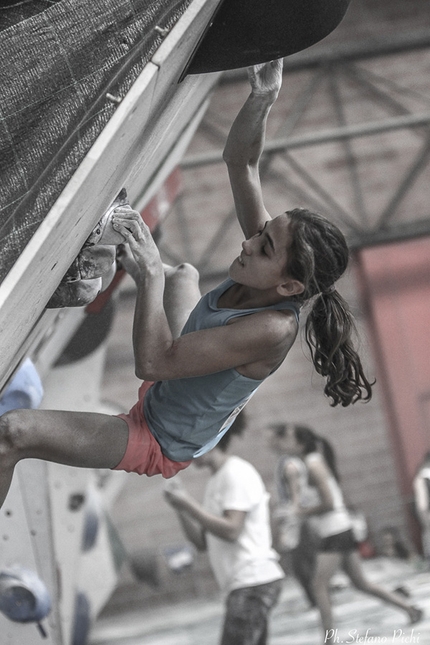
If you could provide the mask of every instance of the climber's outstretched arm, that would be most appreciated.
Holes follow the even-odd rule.
[[[273,104],[276,100],[281,86],[283,63],[282,59],[255,66],[249,69],[249,76],[251,87],[251,93],[236,118],[229,133],[224,152],[224,159],[227,165],[238,218],[243,231],[247,239],[259,232],[266,221],[271,218],[264,205],[258,166],[264,146],[267,117]]]

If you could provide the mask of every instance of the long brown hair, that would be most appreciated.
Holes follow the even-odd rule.
[[[354,348],[352,338],[355,328],[354,319],[347,303],[334,286],[335,281],[345,272],[349,258],[349,250],[345,239],[341,231],[323,216],[301,208],[286,212],[292,223],[292,242],[289,251],[289,260],[286,268],[287,274],[303,283],[305,291],[295,298],[303,301],[315,298],[306,320],[305,335],[316,371],[326,378],[325,394],[332,399],[331,406],[340,404],[344,407],[361,399],[365,401],[370,400],[372,394],[371,385],[365,376],[360,358]]]
[[[297,441],[303,446],[304,454],[305,455],[315,452],[319,452],[324,458],[333,475],[338,482],[340,481],[335,452],[330,442],[322,436],[316,434],[311,428],[297,424],[293,424],[292,426]]]

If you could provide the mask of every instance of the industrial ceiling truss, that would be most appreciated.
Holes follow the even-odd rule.
[[[297,202],[330,216],[345,232],[353,248],[430,234],[430,184],[428,175],[430,158],[430,92],[425,72],[429,65],[430,36],[415,32],[381,44],[369,43],[347,49],[310,51],[285,59],[283,91],[273,109],[278,129],[269,133],[260,166],[264,193],[287,195],[288,203]],[[201,152],[190,153],[181,161],[185,190],[170,216],[177,218],[181,237],[174,245],[163,245],[163,254],[172,261],[193,260],[203,276],[218,273],[212,261],[228,235],[235,217],[233,205],[219,219],[219,226],[197,251],[193,239],[192,213],[187,208],[187,193],[200,189],[192,177],[193,170],[208,166],[207,172],[215,175],[217,165],[222,162],[222,147],[235,114],[214,104],[208,110],[199,130]],[[243,71],[225,75],[221,85],[232,84],[219,90],[235,92],[233,83],[244,83]]]

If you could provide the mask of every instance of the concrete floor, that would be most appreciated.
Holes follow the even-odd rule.
[[[430,572],[424,569],[419,562],[414,564],[377,558],[363,563],[366,573],[371,580],[391,590],[402,585],[410,594],[410,601],[424,610],[424,620],[413,626],[409,625],[404,614],[375,598],[362,594],[351,587],[342,573],[335,576],[332,594],[336,624],[336,643],[430,644]],[[223,613],[222,601],[218,599],[189,601],[151,610],[134,611],[114,618],[107,617],[96,623],[91,634],[90,645],[218,645]],[[318,645],[323,642],[317,609],[307,609],[302,592],[295,580],[288,578],[285,583],[281,598],[272,615],[269,643],[273,645]]]

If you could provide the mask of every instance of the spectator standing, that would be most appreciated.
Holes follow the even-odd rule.
[[[418,518],[421,528],[421,534],[423,554],[426,561],[430,566],[430,451],[427,452],[415,477],[413,483],[415,506]]]
[[[271,448],[275,454],[279,456],[275,469],[275,482],[278,501],[273,511],[273,528],[275,548],[281,555],[281,563],[286,572],[291,571],[300,583],[312,608],[316,605],[312,583],[314,572],[316,556],[316,543],[318,539],[309,521],[299,515],[298,510],[299,505],[315,505],[318,500],[318,495],[316,490],[308,485],[308,473],[303,460],[299,457],[289,454],[285,442],[288,428],[297,427],[290,424],[280,423],[272,426]]]
[[[199,503],[173,480],[165,493],[166,499],[176,511],[186,536],[200,550],[207,549],[212,570],[221,589],[226,595],[226,610],[220,645],[263,645],[267,643],[269,614],[277,601],[282,587],[283,572],[278,562],[278,556],[272,547],[268,501],[269,497],[259,473],[250,463],[237,456],[232,455],[227,451],[231,438],[243,430],[243,416],[240,416],[214,449],[195,460],[196,467],[207,467],[211,474],[206,486],[203,505]]]

